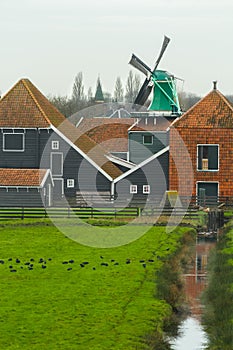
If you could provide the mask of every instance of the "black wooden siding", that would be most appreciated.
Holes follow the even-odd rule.
[[[153,201],[160,200],[169,186],[168,182],[169,176],[169,170],[168,172],[169,164],[169,160],[168,151],[157,158],[153,160],[137,170],[133,172],[117,183],[115,188],[116,196],[120,196],[122,198],[131,198],[136,201],[141,199]],[[137,194],[130,194],[130,184],[137,185]],[[150,194],[143,194],[143,185],[150,185]]]
[[[23,129],[16,129],[16,133],[24,133],[24,139],[25,147],[24,151],[17,152],[13,151],[3,151],[3,133],[11,133],[13,129],[1,129],[0,136],[0,168],[39,168],[39,157],[38,150],[39,142],[38,131],[35,129],[28,129],[24,131]]]
[[[51,153],[63,153],[63,175],[53,176],[57,179],[64,179],[64,192],[65,196],[76,196],[76,191],[84,190],[87,191],[110,191],[111,186],[109,180],[92,165],[87,161],[62,138],[50,129],[15,129],[15,133],[24,133],[25,141],[25,149],[21,152],[12,151],[8,152],[3,151],[3,132],[11,133],[14,129],[1,129],[0,136],[0,168],[38,168],[51,169]],[[74,179],[75,187],[73,188],[67,188],[67,179]],[[59,150],[52,150],[52,141],[54,140],[59,141]],[[41,204],[36,195],[31,197],[30,202]],[[84,174],[80,172],[80,166],[81,164],[85,165],[86,173]],[[3,197],[8,196],[10,204],[11,192],[3,192]],[[27,204],[22,197],[22,203]],[[21,196],[17,194],[17,198],[21,198]],[[82,186],[80,187],[80,180]]]
[[[161,150],[168,145],[168,133],[166,132],[148,132],[144,131],[140,132],[136,131],[138,132],[129,132],[129,160],[134,163],[138,164],[148,158],[152,155],[155,154]],[[152,135],[153,139],[153,143],[154,144],[150,145],[143,144],[143,136],[146,135]]]

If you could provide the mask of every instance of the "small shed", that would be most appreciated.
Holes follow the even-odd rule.
[[[53,199],[53,182],[50,169],[32,169],[0,168],[0,206],[4,206],[8,207],[11,206],[18,207],[22,206],[33,207],[39,207],[43,206],[48,207],[52,205]]]

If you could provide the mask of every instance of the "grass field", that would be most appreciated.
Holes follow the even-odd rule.
[[[155,280],[156,272],[160,270],[163,264],[163,260],[167,258],[178,248],[180,239],[187,229],[181,228],[170,234],[165,234],[165,228],[153,227],[146,234],[136,241],[121,247],[108,249],[92,248],[81,245],[67,238],[46,220],[37,223],[25,220],[22,224],[13,222],[0,226],[0,343],[0,349],[7,350],[37,350],[41,349],[52,350],[121,350],[149,349],[143,340],[145,336],[154,332],[162,333],[163,321],[171,312],[170,306],[163,300],[156,299],[156,285]]]

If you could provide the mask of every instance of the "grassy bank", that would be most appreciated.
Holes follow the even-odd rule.
[[[209,339],[209,345],[208,349],[212,350],[214,349],[229,350],[233,350],[233,232],[232,221],[225,230],[224,234],[221,237],[211,258],[209,265],[209,272],[210,278],[207,291],[204,296],[205,307],[205,313],[203,319],[205,329]]]
[[[167,302],[159,297],[155,298],[157,291],[155,277],[162,268],[165,261],[182,245],[181,240],[187,228],[180,228],[167,235],[164,228],[154,227],[138,240],[124,246],[108,249],[92,248],[81,245],[67,238],[54,227],[46,221],[36,223],[26,222],[22,225],[11,223],[1,225],[0,230],[0,311],[0,348],[5,350],[26,349],[69,350],[76,349],[81,350],[88,349],[101,350],[110,349],[121,350],[150,349],[144,335],[162,334],[165,319],[171,315],[172,309]]]

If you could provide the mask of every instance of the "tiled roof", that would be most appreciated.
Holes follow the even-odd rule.
[[[213,90],[192,107],[178,119],[173,123],[174,127],[187,128],[233,128],[233,107],[231,103],[217,90]]]
[[[47,169],[24,169],[4,168],[0,168],[0,186],[15,186],[36,187],[40,187],[48,171]]]
[[[28,79],[21,79],[6,95],[1,98],[0,103],[0,127],[44,128],[49,127],[51,123],[56,126],[60,124],[65,118],[48,100]]]
[[[154,117],[148,117],[147,120],[147,124],[145,124],[145,120],[143,117],[139,122],[139,123],[129,130],[132,131],[149,131],[153,132],[158,131],[166,131],[169,126],[170,126],[171,122],[164,117],[159,116],[159,117],[156,118],[156,122],[154,124]]]
[[[83,152],[89,156],[100,168],[113,178],[118,176],[122,173],[116,166],[109,161],[106,161],[105,151],[86,135],[81,134],[77,131],[76,127],[67,120],[48,100],[28,79],[21,79],[0,101],[0,127],[25,128],[48,128],[52,125],[59,130],[73,143]]]
[[[107,151],[112,152],[128,152],[128,129],[134,124],[135,120],[132,118],[84,118],[80,123],[77,128],[79,132],[85,134],[94,141],[98,144],[101,144]]]

